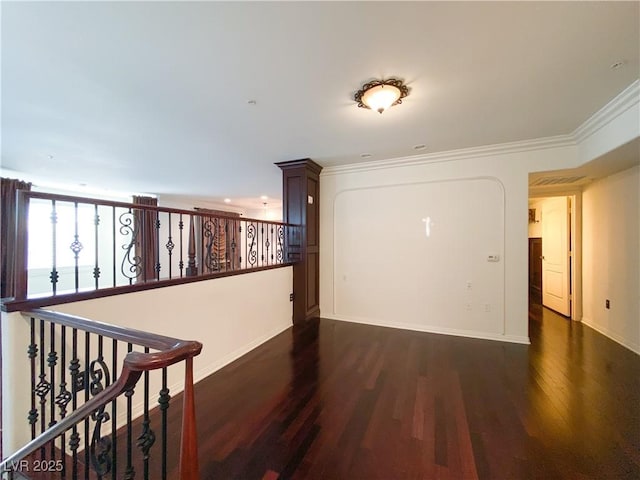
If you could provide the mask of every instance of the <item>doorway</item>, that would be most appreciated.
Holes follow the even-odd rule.
[[[579,217],[580,197],[577,193],[573,195],[552,195],[529,198],[529,290],[530,302],[547,307],[568,318],[576,320],[580,319],[581,302],[580,293],[581,266],[579,261],[580,235],[580,222]]]

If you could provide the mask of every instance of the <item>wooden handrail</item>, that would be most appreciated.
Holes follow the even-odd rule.
[[[115,207],[136,210],[150,210],[150,211],[206,217],[227,218],[235,220],[240,220],[250,222],[267,222],[271,224],[294,227],[298,225],[293,224],[269,220],[251,218],[242,216],[219,214],[211,214],[201,211],[195,210],[179,209],[170,207],[152,206],[99,199],[87,197],[79,197],[73,196],[31,191],[18,191],[19,195],[24,198],[34,198],[48,200],[54,200],[63,202],[80,203],[84,203],[94,205]]]
[[[177,339],[165,336],[96,321],[89,320],[82,317],[72,315],[43,309],[34,309],[28,311],[22,312],[22,315],[28,318],[33,317],[54,323],[96,334],[106,336],[110,338],[161,351],[172,349],[179,343],[184,343],[184,341]],[[186,342],[189,343],[197,343],[201,346],[198,342]]]
[[[182,440],[183,448],[188,449],[181,452],[181,463],[181,480],[199,480],[199,473],[197,467],[197,446],[195,420],[195,407],[192,400],[193,388],[192,366],[194,357],[200,354],[203,345],[196,341],[186,341],[160,335],[89,320],[76,316],[40,309],[23,312],[24,317],[35,318],[134,344],[160,351],[150,353],[130,352],[125,356],[121,373],[116,381],[64,418],[0,463],[0,471],[14,465],[87,418],[94,412],[126,392],[132,390],[144,372],[164,368],[186,360],[185,390],[186,394],[183,415],[183,433],[192,436]],[[188,395],[191,402],[185,402]]]

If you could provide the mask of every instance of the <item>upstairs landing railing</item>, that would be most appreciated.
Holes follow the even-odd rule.
[[[111,295],[284,266],[290,264],[287,248],[289,244],[299,244],[301,231],[299,226],[272,221],[246,218],[225,213],[202,210],[186,210],[27,191],[17,191],[16,203],[15,297],[3,300],[5,311],[20,311],[38,307]]]
[[[30,325],[30,341],[25,347],[25,379],[29,378],[30,404],[24,408],[26,426],[30,431],[32,440],[0,464],[3,479],[34,478],[48,473],[48,478],[71,479],[126,479],[166,479],[199,480],[193,375],[193,358],[201,353],[202,345],[194,341],[185,341],[44,310],[23,312]],[[185,363],[179,378],[184,378],[181,424],[169,423],[169,408],[173,406],[168,381],[169,366]],[[169,443],[181,437],[180,452]]]

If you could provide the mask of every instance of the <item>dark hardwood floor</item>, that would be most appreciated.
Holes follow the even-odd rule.
[[[198,429],[200,448],[202,479],[508,479],[549,478],[640,479],[640,357],[589,328],[569,321],[539,306],[530,306],[530,346],[414,332],[324,320],[288,330],[197,385]],[[178,421],[177,407],[172,417]]]
[[[414,332],[326,320],[315,321],[288,330],[196,385],[197,419],[200,465],[203,480],[252,479],[367,479],[640,479],[640,357],[589,328],[532,303],[530,307],[530,346]],[[178,479],[181,396],[177,395],[169,408],[168,455],[169,479]],[[157,449],[161,441],[159,436],[152,451],[149,479],[162,479]],[[116,478],[124,478],[125,442],[121,435],[117,443],[118,462]],[[153,429],[159,434],[158,410],[152,414]],[[142,478],[142,467],[138,458],[135,478]],[[139,419],[134,427],[135,438],[141,430]]]

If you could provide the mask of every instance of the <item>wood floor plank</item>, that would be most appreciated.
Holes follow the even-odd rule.
[[[530,346],[386,328],[321,319],[289,329],[196,385],[200,465],[203,480],[236,479],[368,480],[443,479],[640,479],[640,357],[591,329],[533,304],[530,308]],[[169,434],[172,443],[179,444],[181,395],[171,399]],[[170,478],[177,478],[177,451],[169,452]],[[154,463],[150,478],[160,478]],[[153,425],[158,425],[156,412],[152,414]]]

